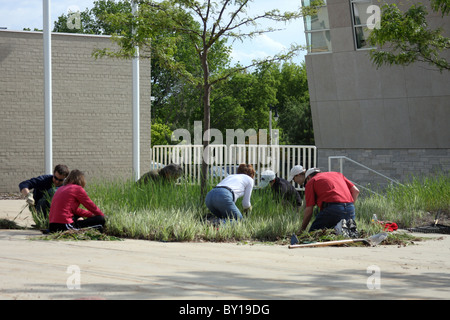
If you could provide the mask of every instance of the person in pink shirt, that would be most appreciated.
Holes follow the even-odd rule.
[[[72,170],[65,180],[63,186],[59,187],[52,200],[49,216],[49,232],[54,232],[70,230],[75,230],[85,228],[94,228],[102,231],[105,224],[105,218],[103,213],[92,201],[87,194],[84,188],[86,184],[84,174],[79,170]],[[87,210],[79,208],[82,204]]]

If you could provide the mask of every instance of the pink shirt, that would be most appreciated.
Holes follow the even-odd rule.
[[[73,216],[75,215],[83,217],[92,217],[97,215],[104,216],[102,212],[92,201],[87,194],[83,187],[73,184],[68,184],[58,188],[52,200],[49,216],[49,223],[59,223],[64,224],[73,223]],[[79,208],[80,204],[84,206],[87,210]]]

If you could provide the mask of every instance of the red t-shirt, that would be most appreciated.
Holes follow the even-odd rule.
[[[69,224],[73,223],[73,216],[75,215],[83,217],[92,217],[98,215],[102,216],[104,215],[100,209],[94,204],[87,194],[83,187],[73,184],[68,184],[57,189],[56,193],[53,195],[49,216],[49,222],[54,223]],[[87,210],[80,209],[79,207],[81,203]]]
[[[320,172],[308,181],[305,188],[305,198],[307,207],[317,205],[322,209],[322,202],[335,203],[346,203],[355,202],[349,190],[354,186],[343,174],[336,172]]]

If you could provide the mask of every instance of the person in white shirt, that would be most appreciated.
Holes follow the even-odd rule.
[[[224,221],[231,219],[239,220],[244,217],[236,205],[237,199],[243,197],[242,204],[244,209],[244,213],[251,210],[252,206],[250,200],[254,184],[255,169],[249,164],[241,164],[237,170],[237,174],[229,175],[207,194],[205,201],[205,204],[214,216]]]

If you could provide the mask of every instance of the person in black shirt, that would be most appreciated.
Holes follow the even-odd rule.
[[[275,199],[284,203],[288,203],[299,209],[302,204],[302,200],[300,194],[291,183],[286,180],[282,178],[276,177],[276,174],[270,170],[266,170],[261,175],[261,181],[259,185],[260,189],[270,185],[274,195]]]
[[[50,207],[51,199],[56,189],[62,185],[69,172],[67,165],[58,164],[54,170],[53,175],[43,175],[23,181],[19,184],[19,191],[25,196],[27,204],[28,204],[31,210],[36,210],[36,212],[41,213],[47,216]]]

